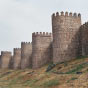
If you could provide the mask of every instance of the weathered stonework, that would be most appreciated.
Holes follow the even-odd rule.
[[[61,13],[60,15],[57,11],[57,13],[52,15],[52,33],[44,32],[37,32],[32,34],[32,43],[24,42],[21,43],[21,49],[19,48],[14,48],[14,54],[15,55],[11,56],[11,52],[9,52],[5,51],[1,52],[0,59],[0,68],[4,68],[3,69],[11,67],[10,68],[14,67],[12,68],[16,69],[21,68],[21,69],[30,68],[32,65],[32,68],[37,68],[41,67],[46,64],[52,61],[55,63],[57,63],[67,61],[75,58],[81,55],[84,56],[88,56],[88,22],[82,25],[81,24],[81,14],[72,13],[64,12],[66,13],[62,12]]]
[[[87,22],[81,26],[80,29],[81,29],[81,33],[82,37],[81,36],[82,40],[81,38],[82,42],[82,55],[84,56],[88,56],[88,22]]]
[[[13,69],[19,69],[21,64],[21,48],[14,48],[14,52],[13,59]]]
[[[38,33],[33,33],[32,36],[32,51],[33,49],[32,56],[32,67],[34,68],[38,68],[51,61],[52,57],[52,34],[51,33],[47,33],[43,32],[44,33],[40,32],[41,33],[36,32]]]
[[[11,52],[6,51],[2,51],[1,54],[1,68],[4,69],[8,69],[10,65],[11,58],[12,56],[11,57]]]
[[[57,13],[52,15],[52,24],[53,40],[53,62],[55,63],[60,62],[67,61],[71,59],[73,59],[77,57],[79,53],[79,31],[80,31],[79,29],[81,25],[81,16],[79,13],[78,16],[75,12],[74,14],[70,13],[69,12],[69,15],[67,11],[64,15],[64,12],[61,12],[60,16],[58,12]]]
[[[22,42],[21,45],[21,69],[27,68],[31,67],[32,63],[32,43],[28,42]]]

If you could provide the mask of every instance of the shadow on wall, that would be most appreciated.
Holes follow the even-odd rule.
[[[81,38],[82,42],[82,55],[84,56],[88,56],[88,22],[87,22],[81,26],[81,32],[82,30],[81,34],[82,32],[81,36],[82,34],[82,40]]]

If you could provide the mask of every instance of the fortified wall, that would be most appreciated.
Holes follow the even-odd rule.
[[[22,42],[21,45],[21,69],[23,69],[31,67],[32,63],[32,43],[28,42]]]
[[[81,40],[82,44],[82,54],[83,56],[87,56],[88,54],[88,22],[87,22],[80,27],[81,31],[81,35],[83,36],[81,38],[82,42]]]
[[[52,57],[52,34],[51,33],[47,33],[43,32],[44,33],[40,32],[41,33],[37,32],[35,33],[33,33],[32,36],[32,50],[33,48],[32,53],[32,67],[34,68],[38,68],[51,61]]]
[[[79,14],[73,13],[75,14],[71,13],[65,12],[65,15],[64,12],[60,12],[62,13],[60,15],[57,11],[57,13],[52,15],[52,25],[53,41],[53,62],[56,63],[71,60],[69,59],[73,59],[77,57],[79,53],[79,44],[80,34],[79,36],[80,32],[79,33],[80,29],[79,29],[81,25],[81,15]]]
[[[75,59],[77,57],[81,55],[83,56],[87,56],[88,54],[88,22],[82,25],[81,22],[81,14],[74,13],[62,12],[61,13],[57,12],[52,15],[52,33],[44,32],[36,32],[32,33],[32,43],[28,42],[22,42],[21,44],[21,48],[14,48],[14,54],[12,57],[11,52],[3,51],[1,52],[0,59],[0,68],[4,69],[11,68],[15,69],[22,68],[20,69],[31,68],[39,68],[48,63],[53,61],[53,63],[57,63],[72,60],[70,59]]]
[[[13,60],[13,69],[19,69],[20,68],[21,60],[21,48],[14,48],[13,53],[14,51]]]
[[[6,51],[2,51],[1,54],[1,67],[2,69],[6,69],[9,68],[10,64],[12,58],[10,57],[12,57],[11,52]]]

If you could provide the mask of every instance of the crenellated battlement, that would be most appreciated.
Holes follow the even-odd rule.
[[[82,25],[84,26],[88,26],[88,22],[86,22]]]
[[[81,26],[80,28],[84,30],[86,29],[84,28],[88,28],[88,22],[86,22],[82,25]]]
[[[51,37],[52,35],[52,33],[44,32],[36,32],[32,33],[32,35],[33,37],[38,36],[47,36]]]
[[[1,51],[1,55],[11,55],[11,52],[9,51]]]
[[[14,48],[14,50],[21,50],[21,48]]]
[[[63,11],[59,13],[60,12],[57,12],[52,14],[52,18],[55,18],[63,16],[66,17],[74,17],[81,18],[81,14],[80,13],[76,14],[78,13],[71,13],[73,12],[68,13],[70,12],[66,12],[64,13]]]
[[[7,51],[1,51],[1,55],[0,58],[1,68],[10,68],[8,67],[12,65],[14,70],[19,68],[23,69],[31,67],[33,68],[37,68],[41,67],[46,64],[53,61],[53,63],[64,62],[64,61],[68,61],[77,57],[81,55],[83,55],[88,56],[88,22],[85,22],[82,26],[81,21],[81,14],[79,13],[65,12],[61,11],[63,12],[57,12],[52,14],[52,33],[46,32],[33,32],[32,35],[32,42],[21,42],[21,48],[14,48],[13,51],[13,55],[12,57],[11,52]]]
[[[14,48],[13,51],[14,51],[14,55],[19,54],[21,54],[21,48]]]
[[[20,43],[25,45],[26,44],[32,44],[32,42],[22,42]]]

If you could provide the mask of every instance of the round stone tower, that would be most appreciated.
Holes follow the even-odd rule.
[[[51,54],[52,56],[52,34],[47,32],[48,33],[42,32],[44,33],[40,32],[35,32],[37,33],[33,33],[32,36],[32,50],[33,48],[32,57],[32,67],[34,68],[38,68],[44,65],[52,60],[51,58],[52,58]]]
[[[84,56],[88,56],[88,22],[87,22],[80,27],[82,32],[81,31],[82,35],[81,33],[82,37],[81,39],[82,41],[82,55]]]
[[[28,42],[22,42],[21,45],[21,69],[27,68],[31,67],[32,61],[32,43]]]
[[[75,14],[77,13],[72,14],[72,13],[65,12],[65,15],[64,12],[60,12],[62,13],[60,15],[57,11],[57,13],[52,15],[52,24],[53,40],[53,62],[56,63],[71,60],[69,59],[73,59],[76,58],[79,54],[79,49],[80,51],[79,46],[79,39],[80,35],[79,31],[80,31],[79,29],[81,25],[81,14]]]
[[[14,50],[13,61],[13,69],[19,69],[21,64],[21,48],[14,48],[13,52]]]
[[[6,69],[10,68],[9,65],[10,67],[10,62],[12,57],[11,52],[5,51],[1,51],[1,67],[2,69]]]

